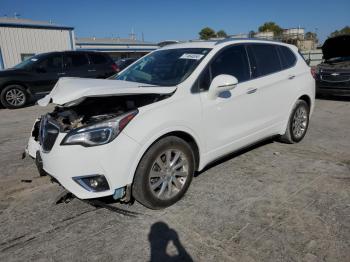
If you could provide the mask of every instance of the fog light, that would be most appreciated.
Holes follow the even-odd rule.
[[[102,175],[91,175],[87,176],[73,177],[73,180],[76,182],[85,189],[89,191],[96,192],[100,192],[109,190],[109,186],[107,181],[105,177]]]

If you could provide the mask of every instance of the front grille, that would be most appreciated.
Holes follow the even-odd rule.
[[[47,152],[51,150],[56,140],[59,133],[59,127],[51,121],[49,119],[47,116],[43,116],[41,120],[39,134],[40,132],[40,143],[44,151]]]
[[[321,73],[320,78],[322,81],[331,82],[345,82],[350,81],[350,74],[341,74],[337,75],[327,74],[322,74]]]

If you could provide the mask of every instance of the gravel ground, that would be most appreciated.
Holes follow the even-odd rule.
[[[113,203],[105,207],[96,207],[74,198],[70,203],[55,204],[55,199],[64,190],[45,177],[39,177],[33,162],[30,158],[20,159],[35,117],[51,109],[34,106],[18,110],[0,109],[0,261],[181,261],[185,260],[208,261],[349,261],[350,249],[350,101],[334,100],[318,100],[306,138],[300,144],[288,145],[270,141],[233,155],[211,166],[196,176],[183,200],[166,210],[152,211],[136,203],[130,206]],[[133,216],[123,214],[118,208],[137,213]]]

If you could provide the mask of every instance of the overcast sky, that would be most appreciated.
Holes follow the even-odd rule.
[[[140,40],[142,32],[146,41],[179,40],[185,40],[198,38],[198,33],[202,27],[209,26],[216,30],[224,29],[228,34],[246,33],[252,30],[256,31],[259,25],[267,21],[274,21],[283,28],[298,27],[304,27],[306,31],[317,32],[322,42],[331,32],[350,24],[350,0],[338,0],[326,1],[304,0],[283,1],[267,0],[263,1],[253,0],[238,1],[174,0],[170,1],[150,0],[117,1],[107,0],[94,1],[62,0],[57,1],[39,0],[34,1],[22,0],[0,0],[0,15],[14,16],[15,12],[19,13],[20,17],[36,20],[51,20],[56,23],[75,27],[75,32],[78,37],[87,37],[91,36],[102,37],[129,37],[132,27]]]

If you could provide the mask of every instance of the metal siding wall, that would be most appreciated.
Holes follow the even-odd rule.
[[[0,47],[2,51],[4,63],[4,67],[7,68],[11,67],[21,62],[21,54],[28,53],[32,53],[36,54],[46,52],[56,51],[71,50],[70,32],[69,30],[51,29],[18,28],[4,27],[0,27]]]

